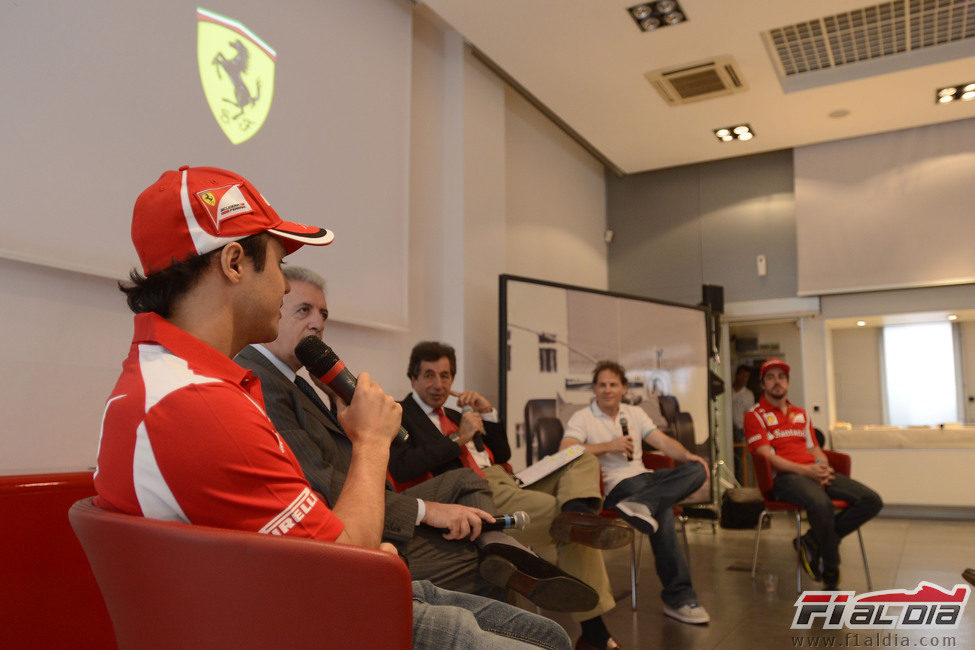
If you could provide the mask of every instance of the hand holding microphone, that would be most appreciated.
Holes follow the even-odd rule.
[[[485,448],[483,437],[484,437],[483,424],[481,423],[479,428],[473,435],[473,441],[477,450],[483,452]],[[462,414],[470,413],[474,413],[474,410],[468,405],[462,407]]]
[[[485,523],[482,527],[482,531],[516,529],[523,530],[530,522],[530,518],[526,511],[517,511],[510,514],[494,515],[495,523]]]
[[[316,336],[311,335],[302,339],[295,348],[295,354],[298,359],[308,370],[311,375],[319,379],[330,387],[342,400],[351,405],[357,384],[357,380],[331,348]],[[393,442],[402,443],[407,442],[409,435],[401,425]]]
[[[450,394],[458,398],[458,406],[460,406],[462,414],[471,413],[477,414],[477,430],[473,435],[473,441],[477,450],[481,452],[485,451],[483,420],[482,422],[479,413],[484,412],[491,412],[493,408],[488,400],[479,394],[473,391],[466,391],[462,394],[455,391],[450,391]]]
[[[623,436],[628,439],[630,438],[627,419],[621,416],[620,421]],[[626,453],[627,461],[633,461],[632,444],[632,439],[631,442],[631,450]]]

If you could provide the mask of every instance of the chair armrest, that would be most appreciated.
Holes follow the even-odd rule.
[[[674,460],[665,454],[653,452],[643,452],[642,459],[644,466],[648,469],[654,470],[663,469],[672,469],[676,466]]]

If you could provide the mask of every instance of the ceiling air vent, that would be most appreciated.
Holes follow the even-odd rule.
[[[670,67],[649,72],[645,76],[668,105],[674,106],[718,97],[747,90],[747,86],[737,65],[732,56],[723,56],[712,59],[676,67]]]

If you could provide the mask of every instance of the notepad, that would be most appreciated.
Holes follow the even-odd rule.
[[[530,485],[547,476],[585,453],[585,448],[581,445],[577,444],[545,457],[528,467],[513,475],[522,487]]]

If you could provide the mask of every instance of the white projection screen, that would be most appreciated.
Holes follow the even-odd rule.
[[[329,301],[347,322],[393,327],[406,326],[409,130],[412,18],[408,0],[288,0],[138,1],[91,0],[84,2],[0,0],[0,50],[4,99],[0,104],[0,174],[3,198],[0,256],[120,279],[138,262],[128,234],[134,198],[163,172],[185,164],[228,168],[249,178],[282,216],[331,228],[337,240],[325,249],[308,247],[289,258],[289,263],[309,266],[330,280]],[[236,128],[233,139],[221,129],[220,119]],[[202,83],[210,79],[209,100]]]
[[[512,451],[511,463],[516,472],[558,449],[563,427],[575,412],[591,403],[592,370],[600,359],[619,361],[626,369],[629,386],[625,401],[643,408],[659,428],[705,458],[710,458],[710,427],[708,413],[708,364],[706,314],[704,309],[513,276],[503,275],[500,280],[501,311],[500,328],[501,386],[499,412],[505,422]]]
[[[975,238],[975,221],[972,217],[971,187],[975,172],[975,120],[968,120],[797,148],[794,153],[799,296],[955,284],[975,282],[975,258],[970,249]]]

